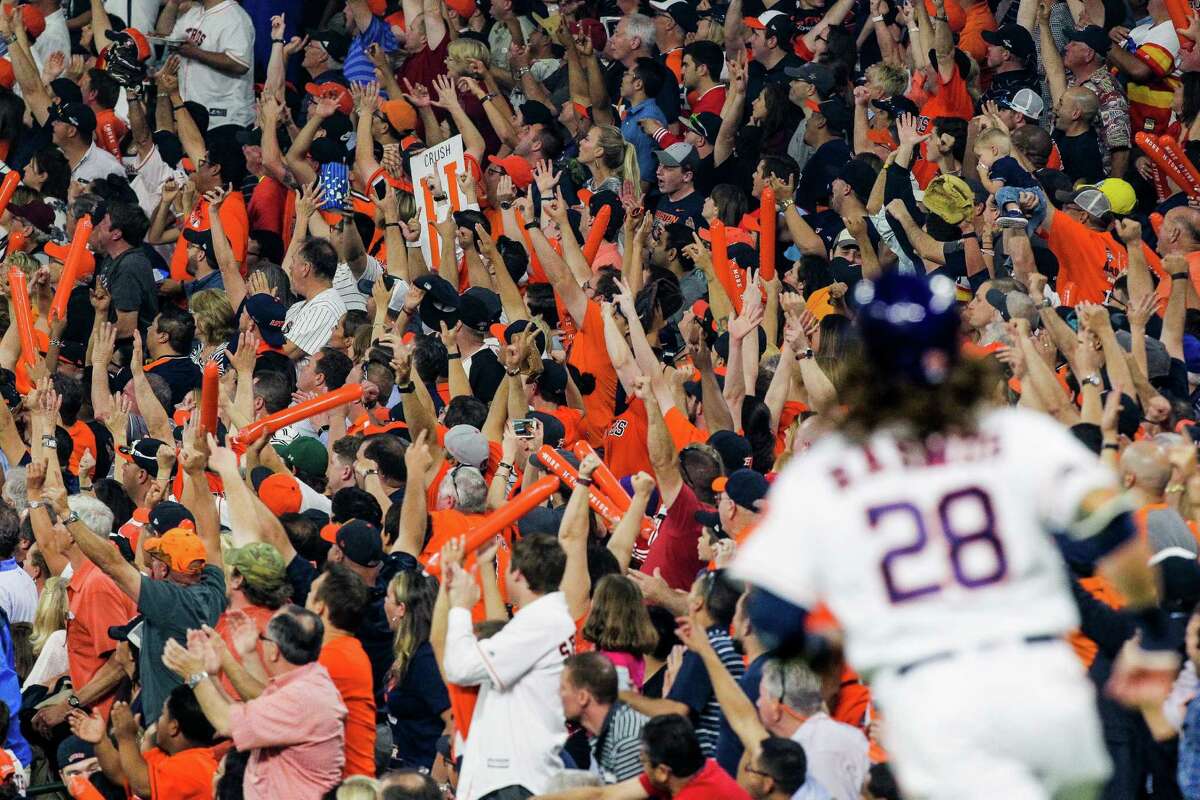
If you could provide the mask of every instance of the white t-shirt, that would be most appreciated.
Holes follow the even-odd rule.
[[[0,562],[0,606],[7,615],[11,623],[32,623],[38,600],[38,592],[35,582],[16,561],[12,559]]]
[[[182,170],[174,169],[163,160],[157,146],[151,148],[149,154],[135,166],[135,177],[129,182],[138,198],[139,205],[148,217],[152,217],[161,199],[163,186],[169,178],[174,177],[181,183],[187,180],[187,176]]]
[[[505,786],[519,785],[536,794],[546,791],[550,779],[563,769],[559,753],[567,736],[559,689],[564,660],[574,652],[575,629],[562,591],[545,595],[522,607],[500,632],[485,640],[475,639],[470,609],[454,608],[449,613],[444,669],[447,681],[463,686],[480,686],[463,760],[456,796],[463,800],[475,800]]]
[[[199,103],[208,109],[210,130],[225,125],[252,126],[255,120],[255,101],[253,89],[253,52],[255,35],[252,20],[242,7],[231,0],[226,0],[208,10],[198,3],[176,20],[171,38],[184,39],[205,51],[224,54],[248,68],[244,74],[235,76],[221,72],[193,59],[182,58],[179,74],[179,83],[183,99]]]
[[[43,69],[49,58],[55,52],[62,52],[65,58],[69,58],[71,51],[70,35],[66,23],[65,11],[61,8],[45,17],[45,29],[37,38],[30,47],[34,59],[39,71]]]
[[[71,178],[76,181],[87,182],[106,177],[114,173],[124,177],[126,173],[125,169],[119,160],[106,150],[99,147],[93,142],[79,163],[72,169]]]
[[[161,4],[159,0],[105,0],[104,7],[108,14],[118,16],[125,21],[126,25],[147,34],[154,32],[159,9]]]
[[[940,452],[899,446],[894,433],[879,430],[862,445],[833,434],[790,463],[770,489],[764,521],[738,554],[732,567],[734,574],[804,608],[824,600],[845,631],[847,660],[862,674],[881,667],[898,667],[934,655],[1032,636],[1065,634],[1080,624],[1061,554],[1050,533],[1067,531],[1076,518],[1082,500],[1090,491],[1117,486],[1116,475],[1063,427],[1044,414],[1011,407],[981,414],[974,437],[947,437]]]
[[[50,685],[60,677],[68,672],[69,666],[65,629],[60,629],[51,633],[43,645],[37,658],[22,687],[22,691],[34,685]]]
[[[283,332],[286,338],[308,355],[312,355],[328,344],[333,331],[343,318],[347,309],[338,291],[331,287],[319,293],[311,299],[294,304],[287,310]]]
[[[834,800],[860,800],[862,787],[870,768],[868,740],[860,730],[850,725],[833,720],[823,711],[808,718],[790,738],[803,746],[807,760],[808,777],[816,779]]]

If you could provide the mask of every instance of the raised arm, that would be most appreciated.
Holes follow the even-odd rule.
[[[651,464],[655,472],[663,506],[668,507],[673,504],[683,486],[683,482],[679,464],[679,454],[665,422],[662,411],[651,387],[649,378],[643,376],[638,379],[633,393],[645,404],[648,422],[648,451]]]
[[[568,611],[573,619],[579,619],[587,613],[591,587],[590,576],[588,571],[587,545],[589,533],[589,498],[592,475],[601,463],[595,454],[590,454],[580,463],[579,472],[580,480],[572,491],[559,527],[558,539],[566,554],[566,568],[561,583],[567,601]]]

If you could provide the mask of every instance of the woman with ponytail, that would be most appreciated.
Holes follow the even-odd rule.
[[[597,126],[592,128],[581,142],[579,150],[578,162],[588,168],[591,174],[584,188],[593,194],[607,190],[620,196],[624,180],[629,181],[633,187],[635,198],[640,200],[640,171],[638,167],[636,149],[626,141],[616,126]]]

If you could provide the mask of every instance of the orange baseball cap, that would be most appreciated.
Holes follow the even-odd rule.
[[[446,5],[458,15],[462,20],[467,21],[477,12],[477,6],[475,0],[446,0]]]
[[[382,17],[386,12],[387,8],[387,4],[386,0],[367,0],[367,5],[373,16]]]
[[[36,39],[45,29],[45,17],[42,11],[30,4],[20,5],[19,9],[25,28],[30,37]]]
[[[493,155],[488,155],[489,163],[497,165],[511,178],[517,189],[525,190],[533,181],[532,169],[527,159],[514,154],[500,159]]]
[[[168,531],[160,537],[153,537],[146,540],[144,546],[146,552],[155,554],[168,563],[173,571],[192,574],[199,573],[207,562],[207,554],[203,543],[195,531],[187,528],[177,527]]]
[[[391,126],[398,131],[413,131],[417,126],[417,113],[411,104],[402,99],[391,99],[381,103],[380,108]]]
[[[341,84],[330,81],[321,84],[307,83],[304,88],[308,94],[318,98],[332,95],[336,98],[338,110],[345,114],[349,114],[353,108],[353,99],[348,88]]]
[[[277,516],[287,513],[295,513],[300,511],[302,498],[297,479],[292,476],[283,474],[274,474],[263,480],[258,487],[258,494],[263,503]]]

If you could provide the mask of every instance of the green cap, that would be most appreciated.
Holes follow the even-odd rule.
[[[271,543],[255,542],[240,548],[231,549],[225,558],[226,563],[237,570],[247,582],[259,590],[269,591],[277,588],[286,581],[286,565],[280,552]]]
[[[280,454],[284,461],[290,469],[309,475],[324,475],[328,465],[328,455],[325,445],[314,437],[300,436],[283,447]]]

